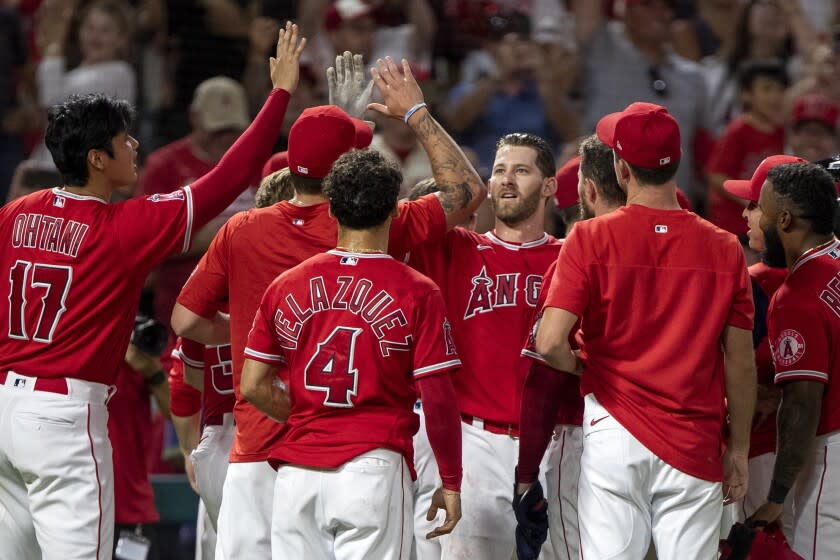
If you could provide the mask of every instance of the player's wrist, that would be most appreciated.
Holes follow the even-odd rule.
[[[767,497],[767,501],[776,504],[783,504],[790,489],[790,488],[783,485],[774,479],[771,482],[769,491]]]
[[[163,369],[158,369],[153,372],[148,374],[145,372],[143,373],[144,379],[145,384],[149,387],[156,387],[161,385],[166,382],[166,374]]]

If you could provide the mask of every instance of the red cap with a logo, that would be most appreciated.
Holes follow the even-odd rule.
[[[792,112],[792,121],[794,126],[806,121],[814,121],[822,123],[832,130],[836,128],[837,122],[840,115],[840,110],[835,102],[830,98],[821,94],[810,94],[801,96],[795,100]]]
[[[561,210],[573,206],[579,202],[578,180],[578,172],[580,165],[580,156],[575,156],[567,162],[557,171],[555,176],[557,185],[555,196],[558,209]]]
[[[760,163],[753,174],[751,179],[745,180],[728,180],[724,181],[724,189],[729,193],[738,198],[753,202],[758,201],[762,186],[765,181],[770,170],[781,165],[797,163],[808,163],[803,159],[798,157],[786,155],[774,155],[766,158]]]
[[[634,166],[647,169],[657,169],[678,161],[681,156],[679,125],[663,106],[648,103],[637,102],[628,106],[624,111],[607,115],[598,122],[596,132],[599,139],[614,150],[619,157]]]
[[[320,179],[328,174],[334,162],[343,154],[354,148],[365,148],[370,145],[372,138],[372,129],[364,121],[352,118],[336,106],[328,105],[305,109],[292,126],[288,138],[288,162],[291,173],[300,176]]]

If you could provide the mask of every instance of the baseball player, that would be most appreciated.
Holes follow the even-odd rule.
[[[582,449],[582,430],[583,400],[580,394],[578,377],[550,369],[534,347],[535,335],[556,266],[555,260],[544,274],[539,299],[531,318],[532,330],[522,354],[533,360],[523,391],[520,423],[522,432],[517,470],[519,480],[534,480],[544,453],[546,487],[545,491],[548,513],[548,539],[542,547],[541,559],[576,560],[580,558],[578,520],[577,489]],[[626,193],[618,184],[613,166],[613,151],[593,134],[582,142],[579,149],[580,154],[562,176],[558,171],[558,189],[575,190],[577,196],[565,195],[564,202],[578,207],[579,219],[585,220],[612,212],[626,203]],[[548,422],[550,415],[546,415],[545,431],[541,433],[540,416],[533,404],[544,398],[533,393],[542,391],[543,384],[540,378],[544,375],[561,377],[564,385],[558,400],[548,403],[556,409],[556,422]],[[575,177],[574,185],[564,179]]]
[[[790,273],[771,300],[768,316],[768,337],[771,342],[776,384],[782,388],[782,400],[778,412],[777,452],[766,502],[749,518],[753,526],[778,521],[783,512],[786,496],[793,488],[793,550],[803,558],[813,560],[838,557],[840,553],[840,469],[837,450],[840,434],[838,379],[840,371],[840,242],[831,232],[837,206],[835,184],[828,172],[814,164],[784,164],[769,171],[760,193],[758,208],[761,214],[759,224],[765,239],[766,249],[763,257],[770,266],[787,266]]]
[[[404,558],[411,549],[413,454],[412,437],[420,424],[413,410],[418,389],[426,400],[426,430],[437,460],[443,485],[432,504],[431,517],[444,504],[447,521],[428,537],[449,533],[460,519],[461,445],[454,389],[448,372],[460,366],[440,290],[428,279],[387,254],[390,223],[398,214],[396,202],[403,177],[396,165],[374,150],[351,152],[340,157],[324,182],[331,209],[339,224],[337,248],[314,257],[278,277],[266,291],[249,335],[240,392],[269,417],[285,423],[268,461],[277,469],[272,524],[272,559],[291,558]],[[280,365],[284,367],[288,393],[275,382]]]
[[[753,423],[749,456],[749,481],[745,499],[737,506],[737,519],[742,522],[754,513],[757,508],[764,503],[767,488],[771,480],[776,447],[776,413],[779,403],[780,393],[773,383],[774,374],[766,320],[770,300],[787,276],[787,269],[783,267],[774,268],[761,261],[748,267],[751,280],[755,310],[753,336],[759,385],[755,417]],[[766,249],[764,237],[759,225],[761,213],[757,206],[761,188],[770,170],[780,165],[806,162],[801,158],[784,155],[776,155],[763,159],[749,180],[726,180],[723,187],[731,195],[748,202],[743,214],[747,223],[750,249],[761,252]],[[792,514],[783,521],[792,523]],[[786,500],[786,504],[789,509],[792,500]],[[787,535],[792,538],[792,531],[788,530]]]
[[[75,559],[110,558],[113,538],[113,467],[107,432],[106,401],[129,340],[139,296],[146,275],[168,255],[189,249],[192,232],[224,210],[246,186],[250,170],[265,160],[281,126],[288,100],[298,81],[298,59],[304,43],[297,40],[297,28],[289,24],[281,33],[271,67],[274,90],[256,119],[211,173],[175,192],[108,204],[114,188],[135,182],[137,141],[128,134],[132,113],[128,104],[99,95],[77,96],[50,110],[46,140],[65,185],[23,197],[0,209],[0,236],[4,241],[0,264],[9,280],[9,296],[0,303],[0,322],[5,330],[0,340],[0,515],[0,558],[26,559],[37,557]]]
[[[628,205],[607,215],[578,223],[564,242],[536,338],[536,349],[554,369],[579,375],[585,365],[580,389],[585,401],[583,420],[584,443],[578,492],[581,551],[583,558],[643,558],[652,537],[660,558],[713,558],[717,551],[723,499],[739,500],[745,493],[750,424],[755,400],[755,369],[751,340],[753,305],[743,253],[737,239],[678,206],[674,177],[681,157],[679,126],[662,106],[636,102],[623,111],[604,117],[597,125],[598,138],[613,149],[617,181],[627,193]],[[562,376],[543,376],[542,399],[558,399]],[[721,461],[720,440],[726,395],[732,438]],[[581,321],[580,356],[572,352],[568,336]],[[526,498],[533,481],[520,478],[517,490]],[[539,425],[551,425],[551,413]]]
[[[334,247],[337,222],[329,215],[327,200],[320,186],[335,160],[344,152],[370,144],[371,127],[334,106],[306,109],[290,130],[288,160],[296,195],[293,200],[236,215],[224,225],[181,293],[173,313],[173,327],[180,335],[209,344],[225,342],[227,333],[215,325],[213,318],[222,304],[230,302],[230,340],[233,351],[233,382],[237,400],[234,410],[236,429],[220,511],[217,556],[265,558],[270,554],[270,527],[275,473],[265,462],[282,428],[244,400],[238,390],[246,339],[263,292],[276,276],[316,254]],[[374,106],[379,110],[407,121],[428,153],[440,191],[413,202],[399,203],[400,216],[392,222],[389,252],[400,256],[423,241],[443,236],[446,230],[466,219],[478,207],[485,191],[480,179],[459,148],[427,111],[419,87],[405,63],[406,74],[402,77],[392,61],[379,61],[374,76],[386,104]],[[361,60],[338,60],[337,64],[346,64],[336,79],[339,84],[363,75]],[[346,105],[355,105],[366,89],[360,78],[358,92]]]
[[[494,165],[488,186],[495,217],[495,229],[483,235],[456,227],[440,241],[412,250],[409,264],[430,277],[441,287],[464,367],[453,379],[462,415],[464,462],[463,498],[465,507],[471,512],[442,543],[442,558],[510,559],[514,549],[514,525],[510,515],[510,491],[518,448],[520,394],[528,363],[519,353],[528,330],[528,312],[536,303],[543,272],[558,255],[560,243],[544,231],[547,202],[554,194],[556,186],[553,152],[545,140],[530,134],[514,133],[499,139]],[[488,340],[493,340],[493,352],[486,351]]]

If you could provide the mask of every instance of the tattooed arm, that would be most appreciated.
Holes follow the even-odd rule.
[[[487,191],[478,174],[455,142],[436,120],[432,117],[427,108],[416,109],[409,117],[408,122],[429,157],[435,181],[439,191],[437,195],[446,214],[447,225],[450,229],[466,220],[481,204],[486,196]],[[423,95],[411,72],[408,61],[402,60],[402,76],[393,60],[387,57],[387,61],[378,60],[376,68],[371,69],[371,74],[384,99],[384,104],[372,104],[367,107],[389,117],[402,119],[411,108],[423,102]]]
[[[777,418],[778,447],[773,476],[773,482],[789,490],[793,485],[808,456],[811,452],[820,417],[823,394],[826,384],[816,381],[799,380],[787,383],[783,387],[783,395]]]

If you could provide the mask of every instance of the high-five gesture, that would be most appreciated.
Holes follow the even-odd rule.
[[[381,59],[377,60],[377,66],[371,69],[371,75],[375,84],[382,94],[385,104],[374,103],[369,105],[368,108],[390,117],[402,119],[410,109],[424,102],[423,94],[412,73],[408,62],[404,58],[402,62],[403,74],[401,75],[397,66],[391,57],[386,57],[385,62]]]
[[[287,22],[285,28],[280,30],[275,57],[270,58],[270,74],[274,89],[283,89],[291,93],[296,89],[299,79],[299,59],[306,42],[305,38],[298,39],[298,25]]]
[[[373,82],[365,80],[365,69],[362,54],[354,54],[345,50],[344,54],[336,57],[335,67],[328,67],[327,76],[329,95],[329,104],[338,106],[353,118],[360,118],[366,109],[372,93]]]

